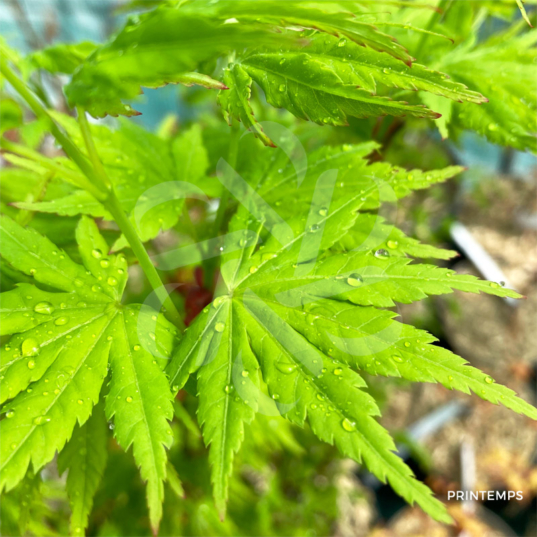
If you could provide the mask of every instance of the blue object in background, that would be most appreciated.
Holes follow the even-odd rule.
[[[117,9],[126,3],[115,0],[6,0],[0,8],[0,24],[1,34],[11,47],[26,53],[37,46],[42,47],[62,42],[75,43],[83,41],[103,42],[117,29],[121,27],[128,15]],[[136,101],[135,108],[143,114],[132,120],[152,130],[170,113],[182,116],[187,112],[179,100],[176,86],[168,86],[154,90],[144,88],[144,94]]]

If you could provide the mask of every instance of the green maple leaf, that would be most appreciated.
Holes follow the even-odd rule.
[[[45,48],[30,54],[22,61],[21,68],[27,77],[34,69],[43,69],[51,73],[73,74],[76,69],[98,46],[91,42],[85,41],[77,44],[60,44]]]
[[[324,35],[312,35],[307,45],[302,48],[286,51],[266,49],[247,53],[238,60],[241,66],[233,65],[223,79],[231,90],[221,92],[220,100],[226,116],[233,116],[243,121],[246,127],[252,128],[265,144],[270,145],[257,127],[248,103],[252,79],[261,86],[269,103],[275,107],[287,109],[297,117],[321,124],[346,125],[350,116],[359,118],[382,115],[426,117],[432,119],[438,118],[439,114],[421,106],[391,99],[376,92],[381,88],[395,88],[427,91],[434,96],[477,104],[488,101],[482,95],[470,90],[464,85],[450,80],[448,76],[415,63],[411,68],[385,54],[364,48],[344,38],[339,39]]]
[[[360,19],[360,14],[367,11],[359,5],[352,5],[353,13],[336,3],[325,3],[322,7],[318,4],[290,1],[284,3],[272,1],[258,1],[254,4],[247,2],[237,2],[226,0],[213,5],[200,2],[186,4],[185,9],[195,12],[209,13],[211,17],[223,20],[236,19],[240,23],[248,23],[265,24],[276,27],[289,27],[316,30],[328,35],[345,38],[357,44],[392,56],[408,65],[412,65],[412,59],[407,50],[391,36],[381,32],[374,23]]]
[[[275,145],[265,133],[260,125],[256,120],[252,109],[250,103],[252,79],[246,71],[238,64],[234,64],[225,71],[223,79],[229,90],[218,93],[218,101],[222,108],[224,117],[230,126],[234,118],[242,122],[245,127],[254,131],[256,136],[260,138],[266,146],[276,147]]]
[[[108,437],[107,432],[107,425],[102,408],[97,407],[86,423],[76,428],[71,438],[58,457],[58,467],[60,474],[68,470],[66,486],[72,509],[71,524],[71,534],[76,535],[81,535],[88,524],[88,518],[93,505],[93,499],[105,469],[108,455],[107,448]]]
[[[141,86],[156,87],[169,83],[199,84],[224,90],[219,99],[228,122],[233,117],[244,122],[268,145],[273,145],[253,118],[249,103],[252,80],[260,85],[271,105],[288,109],[295,116],[322,124],[345,125],[349,117],[367,117],[385,115],[438,118],[439,114],[421,105],[391,99],[386,95],[376,93],[380,89],[423,90],[446,98],[469,103],[484,103],[486,98],[444,75],[413,63],[409,53],[390,36],[335,5],[322,10],[316,6],[293,2],[283,5],[277,2],[221,2],[214,4],[199,1],[187,4],[180,9],[159,9],[132,20],[108,43],[96,49],[74,73],[66,92],[71,104],[82,106],[95,116],[136,114],[133,109],[121,101],[136,98]],[[236,54],[238,63],[225,72],[223,83],[212,80],[202,73],[193,71],[206,67],[205,62],[226,54]],[[297,26],[307,30],[301,35],[303,46],[297,41]],[[283,33],[277,41],[271,33],[276,26]]]
[[[256,411],[278,412],[294,423],[302,426],[307,418],[315,434],[324,441],[335,444],[343,454],[363,462],[380,479],[387,482],[410,503],[416,502],[428,513],[439,520],[450,520],[442,504],[432,497],[429,488],[414,479],[409,468],[397,457],[391,436],[373,419],[380,413],[359,371],[437,383],[469,393],[470,389],[483,398],[536,418],[537,410],[450,352],[431,347],[432,336],[394,321],[392,313],[375,308],[419,300],[430,294],[450,293],[454,289],[515,297],[519,295],[495,284],[428,265],[413,264],[403,255],[391,256],[386,249],[359,249],[360,234],[350,239],[353,251],[339,254],[331,252],[360,221],[374,217],[356,212],[361,209],[379,207],[379,183],[399,188],[397,197],[447,178],[461,170],[454,168],[427,173],[396,171],[387,164],[369,165],[363,159],[372,145],[321,149],[313,158],[313,163],[298,187],[287,169],[266,177],[258,190],[239,196],[243,203],[231,221],[222,256],[222,279],[216,299],[200,315],[186,333],[167,368],[174,391],[183,386],[191,373],[197,373],[200,404],[198,415],[210,453],[215,500],[220,512],[224,512],[233,459],[241,444],[245,425],[252,420]],[[336,183],[329,169],[348,170],[341,180],[352,181],[351,188],[329,190]],[[301,214],[300,208],[308,197],[311,209]],[[293,205],[277,202],[293,198]]]
[[[31,229],[24,229],[7,217],[2,217],[0,227],[2,235],[2,257],[15,268],[32,277],[36,284],[21,284],[13,290],[2,294],[1,320],[2,334],[14,334],[0,353],[1,395],[6,417],[0,424],[0,488],[10,490],[22,479],[31,461],[35,472],[47,464],[72,436],[75,426],[85,424],[99,399],[105,378],[110,374],[110,390],[106,402],[107,416],[114,419],[116,439],[126,450],[131,445],[143,478],[148,481],[147,489],[151,523],[156,528],[160,519],[163,496],[163,482],[166,478],[166,448],[172,440],[168,422],[172,417],[171,394],[163,369],[174,343],[175,330],[163,317],[149,308],[136,305],[123,306],[120,301],[127,279],[127,265],[123,256],[108,256],[108,247],[93,221],[84,217],[77,228],[77,239],[84,266],[78,265],[46,238]],[[77,519],[84,522],[86,506],[77,508]]]
[[[257,24],[247,27],[231,24],[223,24],[199,14],[187,14],[184,9],[160,9],[135,17],[131,17],[125,27],[108,43],[96,49],[74,74],[72,79],[65,89],[70,105],[80,105],[95,117],[120,114],[130,116],[139,114],[129,105],[121,101],[135,99],[141,91],[141,86],[155,88],[170,83],[201,84],[207,87],[223,89],[224,85],[208,77],[193,73],[202,63],[252,43],[276,41],[265,31],[261,31]]]
[[[105,127],[94,127],[94,137],[97,149],[123,208],[128,214],[140,237],[144,242],[156,237],[160,231],[169,229],[177,223],[187,194],[204,192],[194,185],[205,176],[208,166],[208,157],[203,142],[201,128],[195,125],[170,141],[163,140],[139,127],[125,121],[117,132]],[[18,208],[67,216],[83,214],[112,221],[112,217],[101,203],[85,190],[74,190],[67,195],[57,197],[49,201],[15,203]],[[79,144],[83,145],[78,124],[72,119],[60,114],[54,115]],[[114,251],[121,249],[128,245],[123,235],[113,246]]]
[[[478,107],[446,101],[442,104],[445,108],[435,107],[444,114],[439,121],[439,127],[444,138],[449,135],[449,126],[473,130],[484,136],[493,143],[511,147],[524,151],[528,149],[537,153],[537,89],[534,83],[534,66],[537,53],[535,46],[537,38],[537,29],[519,35],[513,34],[516,27],[483,43],[476,44],[474,39],[470,39],[464,44],[439,58],[436,63],[437,67],[450,74],[454,80],[471,85],[477,90],[490,97],[490,102]],[[427,106],[437,106],[435,95],[424,94],[420,97]]]
[[[521,12],[522,16],[527,23],[530,27],[533,27],[530,20],[528,16],[525,8],[523,4],[523,0],[516,0],[516,3]]]

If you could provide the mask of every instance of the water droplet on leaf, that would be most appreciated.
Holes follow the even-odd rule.
[[[36,340],[32,338],[27,338],[29,339],[24,340],[22,344],[21,349],[22,356],[35,356],[39,354],[39,345]]]
[[[55,309],[50,302],[40,302],[39,303],[35,305],[34,310],[36,313],[44,314],[48,314],[48,315],[52,314]]]
[[[294,364],[282,362],[277,362],[276,367],[281,373],[286,374],[290,374],[294,371],[296,370],[297,366]]]
[[[356,427],[356,426],[355,422],[350,421],[348,418],[344,418],[342,422],[342,425],[343,429],[349,432],[351,432],[355,431]]]
[[[358,287],[362,285],[363,281],[363,279],[361,275],[357,273],[353,273],[355,274],[351,274],[347,279],[347,284],[353,287]]]

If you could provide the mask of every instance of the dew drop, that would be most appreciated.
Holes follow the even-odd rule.
[[[379,249],[375,252],[375,256],[378,258],[386,258],[390,256],[389,252],[387,250],[383,249]]]
[[[284,84],[281,84],[278,89],[279,89],[280,92],[284,92],[285,90],[286,89]]]
[[[5,415],[6,417],[6,418],[10,419],[14,417],[15,415],[15,411],[13,410],[8,410]]]
[[[348,418],[344,418],[342,422],[342,425],[343,429],[349,432],[353,432],[356,428],[356,426],[355,422],[350,421]]]
[[[244,377],[248,377],[249,376],[249,372],[247,370],[243,370],[241,374],[243,378]]]
[[[281,373],[286,374],[290,374],[294,371],[296,370],[297,366],[294,364],[282,362],[277,362],[276,367]]]
[[[257,272],[258,268],[257,266],[252,266],[251,268],[250,266],[249,272],[252,274],[256,272]]]
[[[68,317],[61,316],[63,317],[58,317],[55,321],[55,325],[60,326],[67,324],[68,321]]]
[[[44,314],[48,314],[48,315],[52,314],[55,309],[50,302],[40,302],[39,303],[35,305],[34,310],[36,313]]]
[[[490,282],[490,284],[489,284],[491,288],[498,288],[500,287],[498,283],[494,282]]]
[[[126,402],[129,403],[130,403],[134,400],[133,399],[131,396],[127,396],[126,398]]]
[[[135,351],[139,351],[141,347],[139,346],[141,345],[136,344],[136,346],[135,344],[133,348],[134,350]]]
[[[215,298],[213,302],[213,307],[216,308],[220,306],[226,299],[226,297],[224,296],[218,296],[220,297]]]
[[[347,284],[353,287],[358,287],[362,285],[363,281],[363,279],[361,275],[357,273],[352,273],[347,279]]]
[[[215,330],[220,333],[224,331],[225,327],[225,324],[222,322],[217,322],[215,326]]]
[[[24,340],[22,344],[21,349],[22,356],[35,356],[39,354],[39,345],[36,340],[32,338],[27,338],[29,339]]]
[[[83,400],[80,399],[77,401],[79,405],[83,405]]]
[[[83,281],[79,279],[75,279],[74,282],[73,282],[76,287],[82,287],[83,285]]]
[[[494,383],[494,379],[492,377],[488,376],[485,377],[485,381],[487,384],[491,384]]]
[[[96,249],[95,248],[92,252],[92,256],[96,259],[100,259],[102,256],[102,252],[100,250]]]
[[[333,373],[334,373],[334,375],[338,376],[342,375],[343,371],[341,368],[336,368]]]
[[[401,356],[397,355],[393,355],[392,358],[395,362],[402,363],[404,362],[404,360]]]
[[[272,395],[272,399],[274,400],[278,400],[280,397],[280,395],[275,393],[275,394]]]
[[[314,233],[318,231],[320,228],[320,226],[318,224],[314,224],[310,226],[309,231],[310,233]]]
[[[397,248],[398,244],[398,242],[393,240],[388,240],[387,245],[390,249],[394,249]]]
[[[410,342],[406,341],[405,340],[404,346],[406,347],[410,347]]]
[[[328,214],[328,209],[326,207],[322,207],[318,212],[319,215],[324,217],[325,216]]]
[[[108,285],[113,286],[115,286],[117,283],[117,279],[113,277],[109,277],[107,280]]]
[[[343,38],[338,41],[338,47],[344,47],[346,45],[347,41],[345,38]]]

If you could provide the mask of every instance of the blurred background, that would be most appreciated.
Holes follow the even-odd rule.
[[[292,429],[280,420],[260,416],[248,430],[230,495],[230,518],[223,524],[218,519],[205,483],[208,479],[203,444],[194,420],[196,400],[184,391],[180,395],[187,412],[177,411],[176,427],[180,439],[170,455],[186,488],[186,499],[165,506],[166,513],[161,535],[268,535],[414,537],[465,535],[480,536],[537,536],[537,428],[535,423],[506,409],[433,385],[411,385],[403,380],[366,378],[384,405],[382,422],[396,436],[401,452],[416,473],[444,500],[449,490],[523,490],[524,501],[450,502],[450,512],[458,524],[451,529],[433,522],[421,511],[407,506],[399,497],[352,461],[342,460],[334,449],[317,441],[309,431]],[[527,297],[516,303],[489,296],[458,293],[397,308],[403,321],[432,332],[442,344],[536,404],[537,339],[537,159],[529,154],[496,147],[476,136],[465,133],[456,141],[441,141],[428,124],[415,122],[397,131],[383,155],[388,162],[406,167],[431,168],[457,163],[470,168],[456,180],[403,200],[394,216],[396,225],[423,241],[444,246],[461,254],[448,265],[458,271],[502,281]],[[11,47],[27,52],[58,42],[104,41],[127,17],[120,3],[109,0],[6,0],[0,8],[1,33]],[[91,529],[95,535],[145,535],[138,513],[144,510],[143,488],[131,462],[126,463],[119,449],[111,457],[101,492],[96,499]],[[184,125],[193,117],[192,106],[207,111],[197,90],[170,86],[157,90],[147,90],[136,108],[144,114],[133,120],[152,130]],[[59,479],[52,469],[46,469],[41,484],[50,503],[31,516],[42,521],[41,535],[62,535],[61,518],[68,508],[58,486]],[[18,499],[7,496],[2,507],[3,535],[10,535],[9,502]],[[337,140],[340,129],[324,128],[322,139]],[[348,128],[359,139],[362,127],[356,121]],[[271,444],[263,433],[268,427],[275,433]],[[179,277],[195,285],[194,274],[183,274]],[[498,17],[493,23],[500,29],[509,23]],[[130,293],[137,294],[136,281]]]

